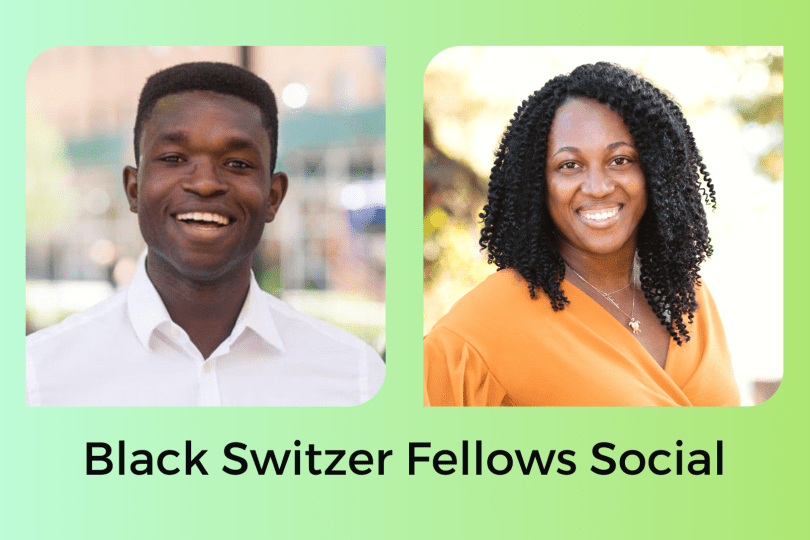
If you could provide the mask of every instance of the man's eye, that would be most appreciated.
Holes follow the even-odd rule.
[[[163,156],[159,158],[159,160],[168,163],[180,163],[182,159],[179,155],[166,155],[168,156]]]
[[[249,164],[243,161],[239,160],[231,160],[226,163],[228,167],[240,169],[246,169],[251,167]]]

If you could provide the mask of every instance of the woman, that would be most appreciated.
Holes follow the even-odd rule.
[[[504,135],[492,169],[480,243],[499,270],[457,302],[425,338],[425,405],[550,405],[555,406],[740,405],[723,328],[711,296],[699,277],[700,264],[712,253],[703,202],[716,206],[714,187],[680,108],[663,92],[629,70],[607,63],[580,66],[569,75],[555,77],[521,104]]]

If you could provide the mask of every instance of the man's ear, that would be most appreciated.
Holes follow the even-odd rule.
[[[288,186],[288,178],[285,172],[277,172],[271,176],[271,187],[267,205],[267,214],[266,221],[267,223],[272,222],[286,194]]]
[[[131,212],[137,213],[138,184],[137,177],[138,170],[131,166],[126,166],[123,171],[123,183],[126,196],[129,202]]]

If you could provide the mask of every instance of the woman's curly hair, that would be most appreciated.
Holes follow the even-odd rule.
[[[579,66],[570,74],[555,77],[521,104],[503,135],[490,176],[488,200],[480,216],[484,221],[479,244],[488,250],[488,260],[500,269],[514,268],[528,281],[531,298],[537,298],[537,289],[542,287],[556,312],[569,303],[561,287],[565,269],[553,223],[546,204],[546,162],[549,131],[558,107],[570,98],[582,97],[591,98],[607,105],[622,117],[635,141],[648,193],[647,209],[640,223],[638,237],[641,288],[652,309],[679,345],[689,340],[686,320],[691,324],[696,309],[695,288],[700,284],[699,267],[712,252],[703,201],[716,207],[714,187],[689,127],[678,105],[662,91],[640,76],[620,66],[601,62]]]

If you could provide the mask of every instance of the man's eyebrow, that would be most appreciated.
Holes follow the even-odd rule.
[[[157,137],[156,142],[162,142],[177,143],[181,144],[187,142],[188,138],[185,133],[180,131],[174,132],[166,132],[161,134]]]
[[[228,151],[249,150],[259,151],[258,145],[251,139],[237,136],[226,138],[223,145]],[[174,131],[160,134],[156,139],[155,143],[167,143],[186,144],[189,142],[189,138],[185,132],[181,131]]]
[[[229,137],[225,142],[225,146],[229,151],[237,150],[241,150],[245,149],[250,150],[259,151],[259,147],[252,139],[240,137]]]

